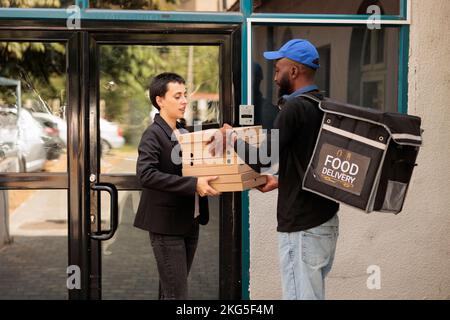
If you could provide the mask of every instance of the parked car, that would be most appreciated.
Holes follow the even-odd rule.
[[[59,135],[59,131],[57,123],[44,117],[37,117],[33,112],[33,117],[40,123],[43,128],[43,133],[42,138],[44,142],[46,153],[47,151],[47,160],[54,160],[59,158],[64,148],[65,144],[62,140]]]
[[[31,111],[34,118],[38,120],[46,129],[47,133],[51,136],[55,138],[60,145],[65,149],[67,145],[67,124],[65,120],[53,114],[49,111],[45,112],[41,111],[42,112]]]
[[[11,105],[11,102],[8,102],[8,97],[20,94],[20,81],[6,78],[0,76],[0,172],[16,172],[20,171],[20,166],[21,162],[18,144],[17,145],[18,125],[18,109],[15,105]]]
[[[6,106],[4,105],[0,107],[3,117],[8,117],[7,121],[8,125],[2,125],[0,142],[3,152],[8,149],[8,154],[17,154],[17,163],[18,171],[23,172],[31,172],[43,170],[47,157],[45,138],[46,135],[43,126],[32,116],[30,112],[25,109],[14,106]]]
[[[118,124],[109,121],[101,117],[99,121],[100,130],[101,146],[102,154],[108,154],[111,149],[118,148],[122,147],[125,143],[125,140],[123,136],[123,131]],[[32,112],[32,114],[36,119],[40,120],[42,124],[47,127],[53,127],[56,131],[51,135],[55,136],[57,131],[60,140],[59,143],[61,143],[63,147],[67,147],[67,125],[66,121],[57,116],[54,115],[49,112]],[[52,129],[46,129],[49,131]]]
[[[112,148],[120,148],[125,144],[125,140],[123,136],[123,131],[116,123],[108,121],[104,118],[100,118],[99,123],[100,128],[101,148],[101,154],[104,155],[109,153]]]
[[[45,135],[44,129],[40,123],[36,120],[28,110],[23,108],[19,110],[18,124],[19,128],[19,133],[17,142],[19,146],[20,153],[22,158],[25,162],[25,168],[26,172],[34,172],[43,170],[47,159],[46,143],[44,139]]]
[[[15,138],[17,135],[18,128],[17,121],[17,110],[14,108],[10,108],[6,106],[0,106],[0,173],[13,172],[17,172],[21,171],[20,164],[19,151],[17,143],[15,143]]]

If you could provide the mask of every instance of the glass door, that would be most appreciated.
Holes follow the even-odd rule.
[[[233,73],[238,74],[240,70],[233,70],[233,66],[239,66],[232,51],[233,35],[228,31],[216,32],[181,32],[170,34],[147,34],[139,32],[117,33],[89,33],[83,36],[90,55],[83,62],[85,70],[89,70],[88,83],[84,84],[89,96],[89,133],[86,147],[89,151],[89,187],[86,191],[89,198],[90,242],[89,261],[90,285],[89,296],[94,299],[157,299],[159,278],[148,232],[135,228],[133,224],[141,193],[136,174],[137,148],[143,132],[152,122],[157,111],[151,104],[148,94],[148,86],[152,77],[162,72],[176,72],[186,79],[189,104],[183,120],[191,130],[200,126],[204,129],[218,127],[224,122],[233,123],[235,101],[232,90],[234,84]],[[198,246],[189,278],[189,298],[196,299],[240,298],[240,234],[234,230],[240,230],[239,212],[232,209],[240,207],[240,194],[228,194],[209,199],[210,220],[207,226],[201,226]]]
[[[158,299],[158,276],[148,234],[132,226],[141,189],[135,174],[137,153],[136,148],[143,131],[152,121],[154,113],[146,92],[150,78],[162,71],[176,71],[186,78],[189,92],[190,107],[185,119],[187,125],[202,124],[203,128],[218,127],[224,122],[235,124],[235,115],[240,99],[240,30],[235,25],[177,25],[129,24],[120,28],[109,22],[92,24],[81,30],[69,30],[62,26],[49,31],[44,20],[34,25],[34,30],[16,30],[12,27],[0,29],[0,299]],[[241,193],[228,193],[210,200],[210,223],[200,229],[200,239],[189,280],[191,299],[240,299],[241,292]]]
[[[79,91],[78,34],[59,31],[30,31],[0,30],[0,226],[0,299],[61,299],[86,297],[81,284],[87,277],[79,271],[85,263],[82,258],[83,234],[82,197],[80,185],[82,184],[81,141],[79,133]],[[67,276],[72,276],[71,282]]]

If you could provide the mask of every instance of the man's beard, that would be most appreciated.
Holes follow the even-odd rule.
[[[281,78],[279,82],[279,85],[278,98],[280,98],[285,95],[288,95],[292,93],[291,86],[287,73],[285,73]]]

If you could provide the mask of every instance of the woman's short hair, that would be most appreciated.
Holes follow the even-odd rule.
[[[149,94],[151,102],[159,111],[161,107],[157,104],[156,99],[157,96],[164,97],[168,90],[168,83],[174,82],[177,83],[185,84],[185,79],[176,73],[164,72],[154,77],[151,82],[149,86]]]

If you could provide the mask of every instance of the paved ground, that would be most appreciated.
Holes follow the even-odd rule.
[[[0,252],[0,299],[67,299],[68,295],[65,287],[67,260],[67,239],[63,237],[25,237],[19,236],[14,238],[14,243],[3,248]]]
[[[157,299],[158,279],[156,265],[147,232],[134,228],[132,224],[134,218],[133,203],[136,204],[136,194],[130,194],[124,201],[125,206],[129,210],[122,213],[120,228],[111,244],[106,242],[103,251],[103,299]],[[218,299],[219,282],[218,271],[219,265],[218,260],[219,244],[218,201],[211,201],[211,221],[206,227],[201,227],[198,250],[192,268],[190,279],[190,298],[195,299]]]
[[[67,236],[63,235],[66,225],[59,212],[65,208],[56,209],[55,203],[61,205],[61,196],[56,197],[49,191],[40,191],[28,200],[20,209],[28,213],[26,218],[17,214],[11,226],[14,242],[0,249],[0,299],[67,299],[66,280],[67,254]],[[121,192],[121,216],[120,225],[115,237],[103,245],[103,299],[156,299],[158,278],[154,259],[147,233],[131,226],[139,194],[130,192]],[[218,273],[219,227],[218,200],[210,201],[211,216],[209,225],[201,228],[199,245],[190,276],[190,298],[195,299],[217,299],[219,283]],[[58,200],[49,207],[31,203],[34,199],[45,202],[46,198]],[[33,217],[40,217],[33,220],[29,213],[33,208]]]

